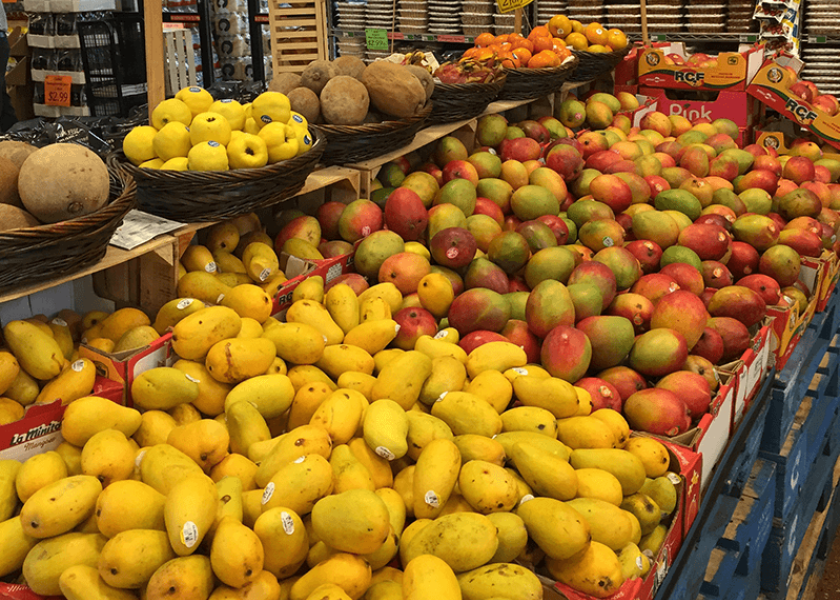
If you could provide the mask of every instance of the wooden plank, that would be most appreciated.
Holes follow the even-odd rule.
[[[162,11],[162,0],[143,0],[144,11],[145,53],[147,81],[147,94],[150,119],[152,113],[152,109],[165,99],[164,58]]]
[[[300,27],[314,27],[318,24],[315,18],[302,18],[290,19],[285,17],[275,22],[275,27],[272,27],[272,31],[278,31],[285,28]]]
[[[313,31],[298,31],[286,30],[282,28],[278,28],[278,32],[271,38],[279,40],[283,39],[304,38],[315,39]]]

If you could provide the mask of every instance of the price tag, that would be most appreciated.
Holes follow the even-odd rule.
[[[809,40],[810,41],[812,41],[816,43],[824,43],[828,42],[826,36],[811,36]]]
[[[388,50],[388,38],[386,29],[374,29],[366,28],[365,30],[366,46],[368,50]]]
[[[45,94],[45,104],[51,106],[69,107],[71,104],[70,100],[71,85],[72,79],[70,76],[56,75],[47,75],[44,82]]]
[[[517,9],[520,9],[530,4],[534,0],[495,0],[500,13],[504,14],[505,13],[511,12]]]

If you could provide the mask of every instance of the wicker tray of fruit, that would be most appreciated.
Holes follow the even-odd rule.
[[[506,78],[501,62],[492,55],[483,57],[477,56],[468,56],[466,52],[460,60],[445,63],[439,66],[433,74],[435,78],[435,87],[432,95],[433,109],[429,119],[430,123],[444,123],[470,119],[482,114],[489,104],[499,96],[505,86]]]
[[[264,92],[251,103],[244,105],[235,100],[214,100],[207,90],[197,87],[182,89],[174,98],[161,102],[152,113],[152,124],[135,127],[125,137],[121,151],[108,157],[109,164],[130,174],[137,183],[137,207],[151,214],[182,222],[197,222],[230,218],[290,199],[300,191],[325,149],[326,141],[316,134],[302,115],[292,110],[288,97],[277,92]]]

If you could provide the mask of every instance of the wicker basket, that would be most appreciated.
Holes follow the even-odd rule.
[[[624,58],[630,52],[631,46],[629,45],[622,50],[605,53],[595,53],[583,51],[573,50],[573,55],[579,59],[577,68],[569,80],[571,82],[581,82],[594,79],[603,74],[612,71]]]
[[[558,67],[511,69],[504,70],[507,76],[505,85],[497,100],[528,100],[540,98],[547,95],[561,91],[564,83],[572,77],[578,65],[578,60],[571,60]]]
[[[500,93],[505,86],[506,76],[503,75],[491,83],[474,83],[450,84],[436,83],[432,97],[433,109],[428,119],[429,123],[445,123],[474,118],[481,114],[486,108]]]
[[[415,135],[425,124],[433,109],[433,105],[430,101],[421,112],[411,118],[358,125],[341,125],[321,124],[313,126],[325,137],[328,143],[327,148],[322,157],[322,162],[329,165],[356,163],[366,161],[411,143]]]
[[[109,163],[117,165],[132,175],[137,183],[138,208],[152,214],[181,222],[202,222],[230,218],[287,200],[296,195],[303,186],[308,176],[314,169],[325,149],[326,143],[322,136],[313,134],[315,142],[308,152],[297,157],[260,168],[201,172],[140,169],[125,160],[121,152],[110,155]],[[310,133],[315,129],[310,126]]]
[[[111,183],[109,204],[92,214],[62,222],[34,227],[10,230],[0,232],[0,255],[3,259],[0,263],[0,288],[10,292],[12,287],[38,283],[85,268],[99,261],[105,255],[110,239],[136,201],[136,185],[130,175],[116,168],[108,168]]]

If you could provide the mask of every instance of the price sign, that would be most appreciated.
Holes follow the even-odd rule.
[[[511,12],[517,9],[520,9],[530,4],[534,0],[495,0],[500,13],[506,13]]]
[[[71,104],[71,86],[72,78],[69,76],[55,75],[47,75],[44,82],[45,92],[45,104],[52,106],[69,107]]]
[[[366,45],[368,50],[388,50],[388,44],[387,29],[365,29]]]

